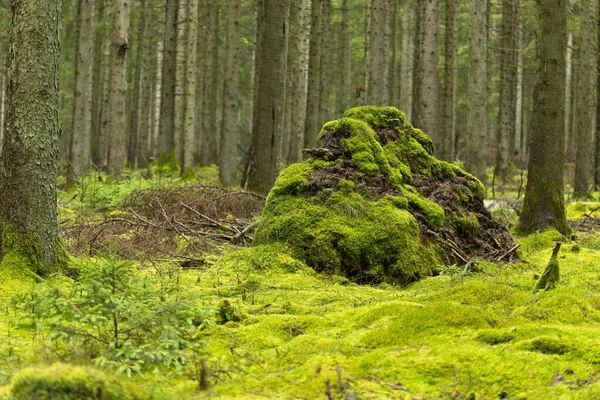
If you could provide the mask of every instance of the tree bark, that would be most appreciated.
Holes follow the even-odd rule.
[[[223,94],[224,98],[221,134],[219,169],[220,178],[223,183],[228,186],[234,186],[239,183],[237,176],[238,157],[237,156],[237,145],[239,138],[239,71],[240,37],[241,0],[230,0],[228,16],[227,41],[225,69],[225,76]]]
[[[386,106],[388,102],[388,86],[387,81],[389,64],[388,59],[389,43],[387,39],[389,28],[389,0],[371,0],[370,22],[368,25],[368,51],[366,91],[367,91],[367,104],[377,106]]]
[[[191,0],[180,1],[178,11],[177,22],[176,75],[175,98],[174,141],[178,163],[183,164],[183,156],[184,148],[183,133],[185,129],[186,93],[187,87],[187,64],[188,56],[186,53],[188,49],[187,45],[189,38],[189,26],[190,22],[189,16]]]
[[[419,2],[420,9],[419,40],[419,56],[417,68],[417,103],[415,119],[415,126],[421,129],[431,137],[437,145],[439,137],[436,133],[438,94],[438,26],[439,7],[438,0],[423,0]],[[475,0],[472,5],[478,3]]]
[[[456,134],[456,117],[455,108],[457,97],[457,77],[458,59],[457,55],[458,47],[458,19],[460,4],[460,0],[446,0],[446,26],[445,49],[444,86],[443,111],[442,116],[443,123],[440,158],[449,161],[453,161],[455,154],[454,146]]]
[[[332,7],[331,0],[321,0],[322,6],[320,40],[321,40],[320,48],[321,58],[320,56],[319,93],[319,107],[318,126],[319,128],[329,120],[330,116],[329,106],[330,102],[330,84],[332,61],[331,63],[332,51],[331,41],[333,40],[331,26],[331,9]]]
[[[564,205],[564,180],[563,171],[565,150],[564,145],[565,84],[566,68],[565,58],[567,37],[566,0],[537,0],[539,26],[537,32],[536,57],[538,64],[537,80],[534,92],[534,104],[530,146],[530,155],[528,167],[528,180],[523,207],[519,221],[519,229],[524,233],[532,233],[552,226],[565,235],[571,232],[566,220]]]
[[[390,17],[390,22],[391,40],[390,49],[391,57],[389,62],[388,75],[388,94],[389,104],[396,107],[399,107],[398,91],[399,87],[398,82],[398,51],[398,5],[399,1],[392,1],[392,5]]]
[[[98,30],[94,35],[94,51],[92,73],[92,99],[91,110],[92,114],[91,121],[91,129],[90,133],[91,139],[91,161],[94,166],[101,166],[104,162],[100,154],[99,142],[100,138],[103,90],[103,69],[106,68],[105,63],[105,57],[103,53],[104,45],[104,33]],[[99,26],[104,22],[106,11],[106,0],[97,0],[95,18],[95,26]]]
[[[59,237],[57,220],[56,181],[60,140],[59,111],[59,73],[61,2],[57,0],[40,2],[36,0],[11,1],[13,13],[10,40],[7,92],[5,139],[0,171],[0,253],[1,267],[6,270],[27,268],[41,275],[46,275],[63,267],[68,259]]]
[[[315,148],[317,145],[317,136],[320,130],[319,121],[320,66],[321,52],[321,31],[322,9],[322,0],[311,0],[311,28],[309,46],[309,62],[306,118],[304,138],[304,147],[309,148]]]
[[[113,39],[111,47],[111,70],[109,112],[109,149],[107,169],[111,176],[115,178],[119,178],[126,161],[126,96],[127,92],[126,65],[126,55],[128,48],[128,39],[127,35],[129,24],[129,0],[117,0],[115,11],[113,31]]]
[[[579,103],[577,109],[577,135],[576,164],[574,188],[575,197],[589,197],[593,176],[593,152],[592,140],[595,129],[597,99],[596,95],[597,63],[597,31],[598,23],[597,18],[598,2],[594,0],[581,0],[581,26],[580,71],[578,92],[579,96]]]
[[[181,172],[184,173],[194,167],[194,151],[196,147],[195,139],[196,125],[196,112],[197,108],[196,93],[196,83],[197,73],[195,66],[197,59],[198,15],[198,0],[188,0],[188,14],[187,49],[185,53],[186,67],[185,69],[186,75],[184,91],[185,98],[184,105],[185,103],[184,121],[182,143],[182,151],[183,155]]]
[[[179,0],[167,0],[165,7],[165,18],[164,35],[160,99],[160,116],[159,129],[157,141],[157,152],[159,156],[166,156],[175,152],[175,101],[177,62],[177,32],[178,18]]]
[[[342,14],[341,29],[341,41],[340,45],[341,49],[340,60],[341,67],[339,96],[337,100],[337,115],[341,117],[351,104],[350,100],[351,86],[351,65],[350,42],[350,27],[349,0],[342,0],[341,10]]]
[[[218,164],[218,152],[217,139],[218,135],[217,124],[217,87],[219,66],[218,63],[218,54],[219,48],[218,44],[219,34],[219,6],[218,1],[212,0],[207,3],[209,21],[207,35],[207,51],[205,61],[205,74],[206,72],[204,99],[203,104],[203,126],[201,142],[201,165],[208,165]]]
[[[415,18],[414,6],[411,2],[407,2],[402,5],[402,34],[401,57],[401,69],[400,76],[401,80],[400,93],[400,108],[405,114],[408,121],[412,122],[413,99],[414,59],[414,42],[415,40],[412,28]]]
[[[281,161],[282,132],[284,113],[287,52],[287,43],[290,0],[264,0],[264,35],[260,53],[256,56],[261,63],[259,70],[259,91],[257,110],[257,124],[252,149],[252,157],[255,168],[249,179],[249,189],[263,193],[268,193],[273,185],[278,175]]]
[[[306,42],[306,28],[307,0],[301,0],[291,4],[291,10],[295,8],[294,12],[290,11],[290,39],[289,52],[291,55],[288,75],[292,82],[291,129],[290,162],[296,162],[302,159],[302,151],[304,144],[304,128],[306,112],[307,96],[307,81],[306,77],[307,69],[307,59],[305,55],[307,49]]]
[[[487,103],[487,56],[487,0],[473,0],[470,7],[469,24],[469,63],[467,97],[468,101],[467,122],[467,143],[465,165],[466,169],[479,179],[482,183],[486,182],[486,158]]]
[[[5,59],[1,59],[0,62],[2,67],[2,71],[0,73],[0,157],[1,159],[4,138],[5,128],[5,119],[6,97],[7,71],[4,67],[5,63]]]

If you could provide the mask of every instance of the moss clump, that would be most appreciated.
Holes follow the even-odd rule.
[[[88,368],[73,366],[65,364],[55,364],[49,367],[29,368],[20,371],[12,380],[9,392],[12,400],[74,400],[87,399],[110,400],[139,400],[151,398],[133,386],[106,375],[100,371]]]
[[[177,157],[175,151],[174,150],[160,154],[156,162],[156,168],[154,172],[158,173],[160,175],[179,174],[181,167],[177,161]]]
[[[504,330],[498,330],[494,329],[492,330],[483,330],[478,333],[476,337],[478,341],[491,345],[496,345],[510,342],[514,339],[516,335],[512,332]]]
[[[458,231],[466,235],[472,235],[474,236],[478,234],[480,229],[480,225],[476,215],[472,213],[468,213],[461,215],[453,215],[452,222]]]
[[[554,354],[561,355],[567,353],[571,350],[571,346],[565,339],[553,336],[541,335],[530,340],[520,343],[520,347],[527,350],[537,352],[544,354]]]
[[[597,218],[600,218],[600,203],[596,202],[573,202],[568,205],[566,215],[567,213],[567,219],[572,220],[579,220],[589,216]]]
[[[558,259],[557,257],[561,247],[561,243],[559,241],[555,247],[549,262],[544,272],[540,278],[536,286],[536,290],[550,290],[555,288],[558,283],[560,278],[559,265]]]

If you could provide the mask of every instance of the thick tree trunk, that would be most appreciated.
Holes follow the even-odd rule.
[[[126,161],[126,97],[127,91],[126,68],[126,55],[128,48],[128,40],[127,35],[129,24],[129,0],[117,0],[115,11],[113,31],[113,39],[111,47],[111,71],[110,88],[109,115],[109,150],[107,168],[108,172],[115,178],[119,178]]]
[[[67,257],[58,235],[56,191],[56,178],[58,170],[58,156],[60,141],[59,110],[59,73],[61,1],[20,0],[12,2],[13,17],[10,37],[5,138],[0,171],[0,264],[3,270],[28,268],[37,273],[46,275],[64,266]]]
[[[311,12],[311,28],[309,46],[308,88],[305,130],[304,135],[304,146],[307,148],[315,148],[317,145],[317,136],[320,130],[319,121],[320,66],[321,52],[321,31],[322,9],[322,0],[311,0],[312,11]]]
[[[182,150],[183,154],[181,170],[183,174],[194,166],[194,151],[196,147],[195,141],[197,104],[196,97],[196,86],[197,72],[195,68],[197,57],[198,17],[198,0],[188,0],[188,20],[187,49],[185,53],[185,59],[187,64],[185,69],[186,75],[184,91],[185,99],[184,128],[182,140]]]
[[[220,149],[220,166],[219,170],[221,182],[228,186],[234,186],[239,183],[236,172],[238,164],[237,149],[237,144],[239,140],[239,71],[240,37],[241,0],[230,0],[228,16],[227,41],[225,68],[225,75],[223,95],[224,97]]]
[[[175,156],[175,101],[177,62],[177,35],[179,0],[167,0],[165,11],[165,20],[164,33],[163,54],[161,78],[160,105],[160,116],[159,129],[157,141],[157,152],[160,157],[164,157]]]
[[[457,96],[457,77],[458,59],[457,55],[458,47],[458,19],[460,4],[460,0],[446,0],[446,21],[445,54],[444,85],[443,112],[442,116],[443,122],[442,136],[440,158],[450,161],[454,160],[455,152],[454,146],[456,134],[456,117],[455,108]]]
[[[284,113],[287,52],[287,29],[289,17],[290,0],[264,0],[264,35],[260,53],[256,56],[261,63],[259,70],[259,91],[257,110],[257,123],[252,148],[252,157],[255,168],[249,179],[249,189],[263,193],[268,193],[273,185],[278,175],[281,161],[282,132]]]
[[[419,38],[419,56],[417,68],[417,103],[415,119],[415,126],[419,128],[432,137],[434,143],[438,143],[439,135],[436,134],[438,94],[438,25],[439,7],[438,0],[423,0],[419,2],[420,9]],[[472,6],[478,2],[475,0],[472,4]]]
[[[68,182],[75,183],[88,169],[90,162],[91,138],[91,120],[92,74],[93,36],[94,0],[81,0],[78,4],[77,37],[77,48],[75,64],[75,89],[73,105],[73,117],[71,133],[70,154],[70,160],[67,177]]]
[[[565,57],[567,37],[566,0],[538,0],[539,25],[537,35],[536,56],[539,67],[534,94],[534,104],[530,146],[530,155],[528,169],[528,179],[524,203],[519,222],[519,229],[525,233],[532,233],[553,226],[563,234],[567,234],[571,231],[566,221],[563,196],[564,186],[563,167],[564,163],[565,85],[566,66]]]
[[[414,42],[415,40],[412,28],[415,18],[414,5],[409,2],[405,2],[402,7],[402,42],[401,46],[400,99],[400,108],[405,114],[409,122],[412,122],[413,99],[414,59]]]
[[[386,106],[388,102],[388,88],[387,81],[389,64],[388,59],[389,43],[387,39],[389,28],[389,0],[371,0],[370,22],[368,25],[368,59],[367,63],[368,68],[366,72],[367,78],[366,84],[367,96],[367,104],[377,106]]]
[[[307,49],[306,42],[306,29],[307,0],[302,0],[291,4],[291,10],[295,8],[294,12],[290,11],[290,39],[289,52],[291,56],[288,75],[292,82],[292,102],[290,119],[291,131],[290,162],[295,162],[302,159],[302,151],[304,144],[304,128],[306,112],[307,94],[307,81],[306,77],[307,69],[307,59],[305,55]]]
[[[486,153],[487,143],[486,139],[487,119],[487,73],[487,0],[473,0],[470,5],[469,26],[469,63],[467,97],[468,101],[467,130],[467,145],[465,161],[465,168],[478,178],[482,183],[486,183]]]

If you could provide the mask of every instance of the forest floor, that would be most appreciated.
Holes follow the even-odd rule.
[[[521,261],[511,264],[480,263],[482,272],[474,273],[461,267],[447,266],[439,274],[401,288],[388,285],[360,286],[342,277],[319,275],[289,255],[283,247],[242,247],[251,234],[239,235],[260,210],[261,201],[246,194],[228,194],[211,183],[216,178],[213,170],[204,169],[194,187],[222,191],[220,202],[211,209],[197,191],[191,194],[181,179],[144,179],[140,172],[117,184],[100,174],[90,177],[78,192],[62,192],[59,197],[61,224],[67,247],[84,264],[102,259],[95,251],[136,259],[136,275],[151,282],[166,271],[176,281],[178,298],[186,298],[203,310],[200,357],[183,366],[147,365],[130,376],[117,364],[110,368],[124,380],[130,380],[160,399],[208,398],[389,399],[600,399],[600,245],[595,220],[587,216],[595,210],[593,205],[571,207],[571,217],[579,219],[577,239],[564,244],[559,257],[561,280],[556,290],[534,292],[534,286],[549,259],[558,234],[555,230],[519,238]],[[17,300],[39,295],[33,282],[22,282],[16,299],[4,279],[0,284],[0,396],[8,391],[11,378],[20,368],[56,362],[86,363],[89,359],[66,346],[57,344],[39,321],[34,322],[24,307],[14,307]],[[155,209],[140,209],[135,200],[142,188],[159,200]],[[75,284],[70,278],[52,277],[46,284],[67,291]],[[148,242],[160,243],[151,253],[143,249]],[[206,206],[199,217],[180,203],[195,209]],[[231,207],[224,215],[218,214],[219,207]],[[240,245],[231,244],[227,237],[236,237]],[[191,233],[196,222],[202,234]],[[109,246],[110,237],[118,244],[116,249]],[[179,193],[174,200],[167,194],[171,191]],[[199,390],[203,382],[211,388]],[[215,238],[207,245],[205,237]]]

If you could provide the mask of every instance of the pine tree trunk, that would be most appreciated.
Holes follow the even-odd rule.
[[[94,166],[101,166],[104,162],[100,156],[99,141],[101,126],[102,98],[103,90],[103,78],[104,60],[105,60],[103,52],[104,44],[104,33],[99,31],[94,34],[94,51],[92,73],[92,99],[91,110],[92,114],[91,119],[91,161]],[[96,0],[95,26],[99,26],[104,22],[106,11],[106,0]]]
[[[388,88],[387,81],[389,64],[388,59],[389,43],[386,38],[389,30],[389,0],[371,0],[370,20],[368,34],[368,68],[366,72],[367,76],[366,86],[367,94],[367,102],[369,105],[382,106],[386,106],[388,102]]]
[[[137,143],[139,139],[138,134],[140,123],[140,114],[142,82],[143,57],[145,48],[148,46],[146,37],[148,29],[146,21],[147,17],[147,0],[139,0],[140,11],[139,15],[136,58],[133,94],[130,117],[129,131],[127,151],[127,162],[133,169],[136,165]]]
[[[68,182],[73,183],[87,171],[90,161],[91,137],[91,107],[93,36],[94,0],[82,0],[78,3],[77,36],[77,46],[75,66],[75,90],[73,104],[73,117],[71,133],[70,154],[70,160],[67,177]]]
[[[105,167],[108,159],[109,123],[109,105],[111,90],[110,86],[111,74],[111,42],[107,40],[104,46],[104,68],[101,105],[98,136],[98,152],[99,162],[94,164],[98,166]]]
[[[341,67],[339,96],[337,100],[337,115],[341,117],[351,104],[350,100],[351,86],[351,68],[350,45],[350,34],[349,21],[350,17],[349,12],[349,0],[342,0],[342,7],[341,36],[341,41],[340,45],[341,49],[340,61]]]
[[[268,193],[273,185],[278,175],[281,161],[282,132],[284,113],[287,52],[287,29],[289,18],[290,0],[264,0],[264,33],[263,42],[257,58],[261,63],[259,70],[259,88],[260,92],[258,97],[256,134],[253,139],[252,153],[255,169],[252,173],[249,180],[249,189],[263,193]]]
[[[331,21],[331,9],[332,7],[331,0],[321,0],[322,4],[321,22],[320,41],[321,39],[320,50],[320,71],[319,78],[320,82],[319,86],[319,108],[318,125],[319,127],[328,122],[330,113],[329,111],[330,95],[330,86],[331,68],[332,64],[331,59],[331,53],[333,49],[331,45],[332,38]]]
[[[444,89],[443,112],[442,117],[443,123],[440,158],[450,161],[454,160],[455,151],[454,146],[456,134],[456,118],[455,107],[457,96],[457,77],[458,59],[457,55],[458,45],[458,19],[460,4],[460,0],[446,0],[446,21],[445,54],[444,83]]]
[[[238,160],[237,153],[237,145],[239,138],[239,71],[240,37],[241,0],[230,0],[228,15],[227,42],[226,52],[225,73],[223,96],[224,96],[220,149],[220,166],[219,170],[221,182],[228,186],[234,186],[238,184],[237,173]]]
[[[525,233],[532,233],[550,227],[554,227],[565,235],[571,232],[566,220],[564,206],[564,185],[563,168],[564,164],[565,86],[566,64],[565,60],[567,36],[566,0],[538,0],[539,25],[537,33],[536,58],[539,66],[534,94],[534,102],[527,184],[524,203],[519,222],[519,229]]]
[[[517,56],[516,83],[515,110],[515,118],[514,122],[515,138],[515,145],[514,149],[515,155],[519,155],[519,161],[523,160],[522,154],[523,144],[523,70],[524,66],[523,47],[523,22],[519,14],[517,14],[517,19],[516,23],[517,27],[517,48],[516,46]],[[516,166],[521,169],[526,166],[520,164]]]
[[[470,5],[469,26],[469,63],[467,97],[468,101],[467,122],[467,143],[465,163],[466,169],[479,179],[482,183],[486,182],[486,158],[487,103],[487,65],[487,0],[473,0]]]
[[[319,106],[320,102],[319,98],[320,88],[321,31],[322,9],[322,0],[311,0],[311,28],[309,46],[309,65],[308,78],[307,101],[306,118],[304,138],[304,147],[309,148],[315,148],[317,145],[317,136],[320,130],[319,121]]]
[[[188,56],[186,53],[188,48],[187,44],[189,39],[189,25],[191,21],[188,17],[190,10],[191,0],[180,1],[178,12],[177,34],[176,63],[176,75],[175,98],[174,142],[176,151],[177,159],[182,165],[183,161],[183,153],[184,149],[183,134],[185,127],[186,93],[187,87],[187,62]]]
[[[207,35],[207,47],[205,71],[206,74],[203,106],[203,126],[201,142],[201,165],[207,165],[218,164],[217,132],[217,94],[218,72],[220,67],[218,64],[218,48],[219,6],[217,1],[214,0],[207,3],[209,21]]]
[[[181,170],[182,174],[194,167],[194,152],[196,145],[195,141],[196,123],[197,119],[196,114],[197,107],[196,94],[197,92],[196,87],[197,71],[195,67],[197,56],[198,18],[198,0],[188,0],[188,6],[187,17],[188,21],[187,36],[185,55],[184,59],[186,63],[185,72],[186,76],[183,90],[185,110],[184,111],[182,140],[181,147],[182,157],[180,158],[182,166]]]
[[[401,50],[400,95],[400,108],[405,114],[408,121],[412,122],[413,99],[414,59],[414,42],[415,40],[412,28],[415,18],[414,5],[409,2],[405,2],[402,7],[402,39]]]
[[[28,268],[37,273],[46,275],[64,266],[67,257],[59,237],[57,220],[56,181],[60,140],[59,111],[59,74],[61,1],[20,0],[11,2],[13,13],[10,40],[7,92],[5,137],[0,170],[0,268],[6,271]]]
[[[572,127],[571,123],[572,119],[572,112],[571,108],[572,104],[573,88],[572,84],[573,82],[573,33],[568,32],[567,40],[566,59],[567,64],[566,68],[565,111],[565,138],[566,160],[570,159],[569,154],[573,152],[569,149],[569,144],[572,133]]]
[[[440,136],[436,134],[438,93],[438,25],[439,7],[438,0],[424,0],[419,2],[420,9],[419,38],[419,56],[417,68],[417,103],[415,119],[415,126],[421,129],[426,133],[431,136],[436,145]],[[472,5],[478,3],[475,0]]]
[[[0,158],[2,154],[3,143],[5,130],[5,117],[6,99],[6,95],[7,73],[7,69],[3,67],[5,66],[5,60],[0,58],[0,65],[2,69],[0,73]]]
[[[307,0],[301,0],[291,4],[290,19],[290,40],[289,51],[291,58],[288,75],[292,82],[292,92],[291,131],[290,162],[296,162],[302,159],[302,151],[304,144],[304,128],[306,112],[307,97],[307,81],[306,77],[307,69],[307,59],[305,55],[307,49],[306,42],[307,37],[306,30]],[[293,7],[297,10],[292,12]]]
[[[398,35],[398,5],[399,1],[392,1],[392,5],[390,17],[390,28],[391,40],[390,49],[391,57],[389,62],[388,75],[388,94],[389,104],[398,108],[398,90],[399,88],[397,76],[398,69],[397,65],[398,59],[398,43],[397,39]]]
[[[203,111],[205,107],[205,96],[204,86],[206,78],[206,71],[205,67],[207,32],[208,8],[206,0],[199,0],[199,14],[197,44],[197,53],[195,69],[196,69],[196,102],[197,106],[196,117],[195,141],[194,154],[194,164],[197,165],[201,164],[201,148],[204,144],[202,142],[202,133],[204,126],[204,115]]]
[[[593,182],[593,153],[592,139],[595,131],[597,97],[596,99],[597,59],[597,34],[598,22],[597,18],[598,4],[597,0],[581,0],[581,22],[580,73],[578,90],[579,102],[577,109],[577,135],[576,164],[574,190],[575,197],[587,197],[590,193],[590,186]]]
[[[129,0],[117,0],[115,11],[113,31],[113,39],[111,47],[111,69],[109,111],[109,145],[107,169],[111,176],[115,178],[119,178],[126,161],[126,97],[127,91],[126,68],[126,55],[128,48],[128,40],[127,35],[129,24]]]
[[[158,42],[158,45],[156,51],[156,57],[157,61],[156,70],[156,79],[154,87],[152,123],[152,128],[150,148],[150,156],[155,159],[159,153],[159,145],[158,145],[160,133],[160,127],[162,103],[162,74],[164,63],[164,33],[162,37]]]
[[[179,0],[167,0],[165,8],[165,20],[161,79],[160,102],[160,116],[159,129],[157,141],[157,155],[164,157],[175,156],[175,100],[176,84],[177,62],[177,35]]]

